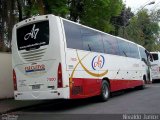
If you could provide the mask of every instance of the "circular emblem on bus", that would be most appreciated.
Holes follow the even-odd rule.
[[[105,60],[104,56],[100,55],[95,56],[92,60],[92,68],[95,70],[103,68],[105,61]]]

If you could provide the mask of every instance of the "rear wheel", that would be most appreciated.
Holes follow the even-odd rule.
[[[147,84],[146,77],[144,75],[143,81],[144,81],[143,85],[139,86],[138,87],[139,90],[143,90],[145,87],[146,82]]]
[[[108,100],[110,96],[110,92],[109,83],[107,81],[103,80],[102,83],[101,89],[100,100],[103,101],[107,101]]]

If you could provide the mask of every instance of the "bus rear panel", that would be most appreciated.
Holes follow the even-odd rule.
[[[42,99],[69,98],[68,85],[69,87],[69,80],[67,81],[63,81],[63,77],[62,75],[64,71],[63,71],[62,64],[64,64],[62,60],[62,55],[65,51],[61,51],[63,46],[62,37],[60,36],[61,32],[59,29],[60,25],[59,20],[61,18],[51,15],[47,15],[49,16],[39,16],[34,18],[34,17],[23,21],[15,25],[13,31],[12,51],[13,55],[12,56],[14,85],[15,93],[14,91],[15,99],[20,100],[27,100]]]

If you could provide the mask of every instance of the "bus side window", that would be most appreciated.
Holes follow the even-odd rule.
[[[148,64],[148,60],[146,52],[145,53],[146,50],[142,48],[140,48],[141,59],[147,66]]]
[[[125,41],[121,40],[118,40],[119,52],[121,57],[122,56],[129,57],[130,51],[129,47],[129,43]]]
[[[83,50],[91,51],[96,52],[102,52],[103,53],[104,52],[103,48],[102,39],[101,35],[99,33],[87,28],[83,28],[82,30],[81,28],[81,37],[83,41]]]
[[[64,28],[66,37],[67,47],[70,48],[83,50],[82,43],[81,34],[80,30],[80,26],[75,24],[73,24],[69,22],[64,20],[63,22],[64,24]]]
[[[154,61],[158,60],[158,54],[156,53],[152,53],[152,56]]]
[[[102,35],[103,39],[104,48],[104,52],[108,54],[118,55],[118,49],[117,40],[111,36],[107,35]]]
[[[129,57],[134,58],[141,59],[139,57],[138,46],[136,44],[130,43],[129,43],[129,47],[130,51]]]

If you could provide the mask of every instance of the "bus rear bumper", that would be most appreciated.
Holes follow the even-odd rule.
[[[56,90],[40,91],[28,91],[22,92],[16,91],[14,92],[14,96],[15,100],[40,100],[55,99],[69,99],[69,89],[67,88],[63,88]]]

